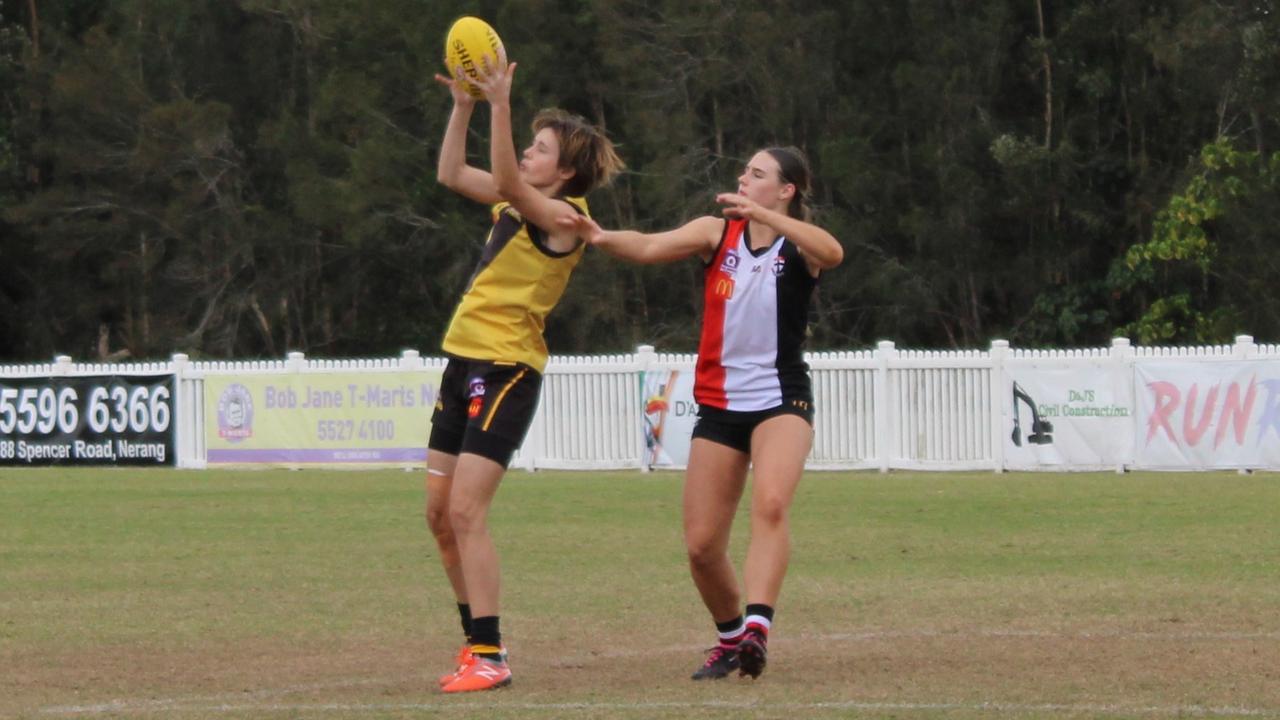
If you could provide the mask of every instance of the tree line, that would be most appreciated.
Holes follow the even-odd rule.
[[[617,182],[589,199],[603,225],[665,229],[714,210],[714,193],[732,189],[744,159],[761,146],[786,143],[806,150],[816,174],[814,217],[846,246],[846,262],[822,278],[809,345],[816,350],[866,347],[883,338],[914,347],[980,347],[999,337],[1021,346],[1096,346],[1119,334],[1147,344],[1223,342],[1244,331],[1264,340],[1280,338],[1277,236],[1280,225],[1280,27],[1274,1],[1002,0],[810,0],[678,2],[674,0],[378,0],[0,0],[0,360],[43,360],[58,352],[79,358],[278,357],[293,349],[324,356],[382,356],[412,347],[433,355],[486,235],[488,212],[434,183],[435,156],[452,101],[431,76],[442,69],[443,33],[459,14],[477,14],[494,24],[519,67],[512,101],[518,125],[543,106],[561,106],[605,126],[630,168]],[[554,353],[617,352],[645,342],[676,352],[695,349],[700,299],[698,263],[636,268],[590,251],[546,331]],[[472,120],[472,162],[487,165],[487,112]]]

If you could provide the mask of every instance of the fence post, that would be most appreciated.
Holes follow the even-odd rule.
[[[1253,336],[1247,335],[1238,335],[1235,339],[1235,344],[1233,349],[1234,355],[1237,359],[1248,359],[1253,357],[1256,352],[1256,347]]]
[[[1256,347],[1253,336],[1247,335],[1239,335],[1235,337],[1235,344],[1233,350],[1234,357],[1240,360],[1249,359],[1255,356],[1256,352]],[[1239,468],[1236,474],[1245,475],[1252,473],[1252,468]]]
[[[640,418],[637,442],[639,451],[638,458],[640,472],[645,473],[650,472],[648,439],[646,429],[647,420],[645,390],[647,377],[655,360],[655,349],[653,345],[637,345],[635,356],[635,363],[637,375],[637,385],[636,392],[639,397]]]
[[[305,368],[307,363],[304,352],[292,351],[287,354],[286,368],[290,372],[299,372]]]
[[[413,349],[406,349],[402,351],[399,363],[402,370],[407,371],[420,371],[426,366],[417,350]],[[414,470],[412,463],[406,463],[403,469],[407,472]],[[424,408],[423,411],[430,413],[431,408]]]
[[[1136,384],[1131,359],[1133,354],[1130,340],[1125,337],[1114,337],[1111,342],[1110,359],[1114,367],[1113,371],[1123,377],[1129,389],[1129,406],[1136,408]],[[1131,436],[1126,455],[1118,460],[1115,469],[1116,474],[1123,474],[1128,466],[1132,466],[1136,449],[1135,441],[1137,429],[1134,425],[1136,418],[1136,411],[1131,419]]]
[[[182,353],[171,354],[170,368],[174,378],[175,390],[173,414],[175,429],[176,467],[190,467],[194,444],[193,440],[196,429],[196,404],[190,396],[191,392],[184,381],[184,377],[189,361],[189,355]]]
[[[881,474],[890,470],[892,447],[891,439],[889,385],[889,371],[891,360],[898,357],[894,341],[879,341],[873,353],[876,360],[876,369],[873,394],[874,412],[874,436]]]
[[[1007,384],[1005,364],[1010,354],[1009,343],[1005,339],[992,340],[989,355],[992,363],[991,384],[991,416],[992,444],[991,451],[996,473],[1003,473],[1005,468],[1005,452],[1004,434],[1007,424],[1005,420],[1005,392]]]
[[[55,375],[68,375],[71,373],[73,362],[71,357],[67,355],[57,355],[55,357],[53,370]]]
[[[403,370],[412,371],[420,370],[424,367],[424,363],[417,350],[410,349],[402,350],[400,361],[400,365]]]

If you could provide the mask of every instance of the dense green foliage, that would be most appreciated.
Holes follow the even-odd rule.
[[[435,160],[451,99],[435,82],[446,27],[460,13],[480,14],[496,25],[519,68],[513,100],[518,122],[548,104],[566,107],[608,127],[631,171],[591,200],[604,225],[662,229],[714,210],[713,193],[731,188],[743,159],[763,144],[797,144],[810,154],[817,176],[816,217],[846,245],[846,263],[824,278],[813,325],[814,349],[864,347],[883,337],[911,346],[981,346],[1000,336],[1022,346],[1098,344],[1119,333],[1144,342],[1219,342],[1241,332],[1280,338],[1280,295],[1269,290],[1280,264],[1272,248],[1280,215],[1280,22],[1274,0],[1231,2],[1108,0],[964,2],[579,0],[502,2],[305,0],[0,0],[0,358],[193,356],[384,355],[410,346],[432,354],[483,241],[488,213],[434,183]],[[547,330],[557,353],[620,351],[648,341],[668,350],[693,350],[699,309],[698,264],[637,268],[591,252]],[[487,112],[473,120],[472,159],[487,164]]]

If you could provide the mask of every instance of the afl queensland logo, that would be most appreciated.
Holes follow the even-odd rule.
[[[468,417],[473,418],[479,416],[483,406],[483,402],[485,391],[485,385],[482,378],[472,378],[469,383],[469,402],[467,412]]]
[[[226,387],[219,398],[217,409],[218,431],[220,437],[235,443],[252,436],[253,403],[250,391],[243,385],[237,383]]]
[[[735,249],[730,249],[724,256],[720,269],[723,272],[729,275],[735,275],[739,264],[739,257]]]

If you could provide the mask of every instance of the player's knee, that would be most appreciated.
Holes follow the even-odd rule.
[[[764,494],[753,499],[751,512],[753,525],[771,528],[783,526],[787,523],[789,504],[785,497],[774,495]]]
[[[447,507],[443,507],[431,505],[426,508],[426,522],[433,535],[438,539],[451,538],[453,534],[449,513]]]
[[[685,542],[689,561],[692,566],[700,568],[710,567],[720,561],[724,554],[724,550],[709,537],[688,537]]]
[[[466,534],[483,528],[484,522],[484,513],[483,508],[470,506],[465,504],[455,504],[450,507],[448,514],[450,526],[454,534]]]

